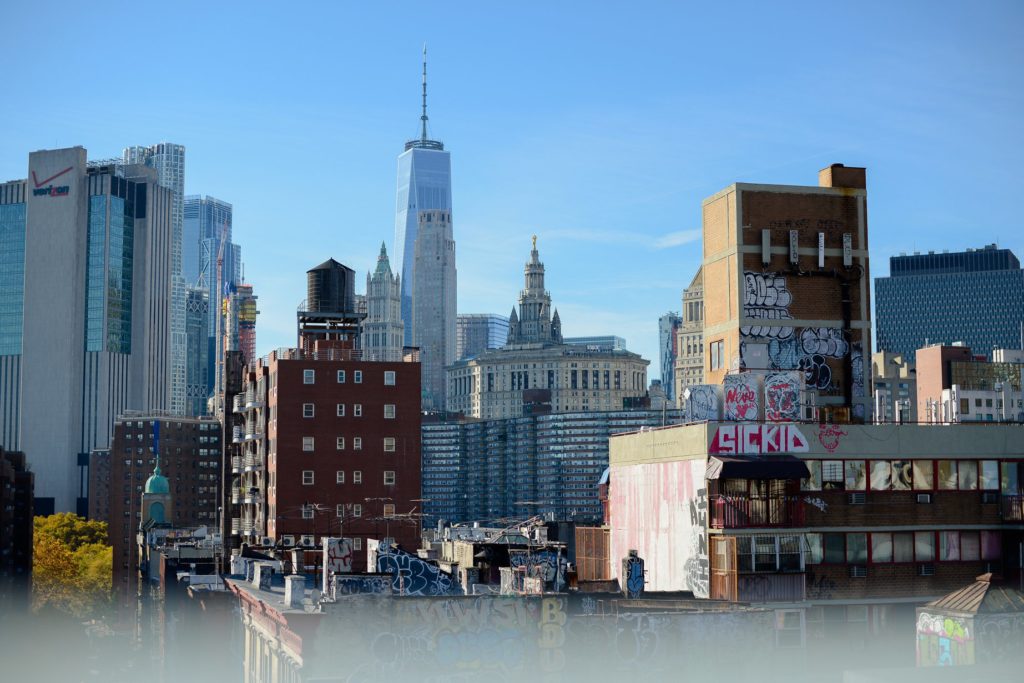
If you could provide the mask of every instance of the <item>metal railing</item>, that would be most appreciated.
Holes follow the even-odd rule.
[[[804,503],[800,498],[789,496],[754,498],[744,496],[714,495],[709,497],[709,526],[713,528],[761,528],[801,526],[804,522]]]
[[[1003,495],[1001,498],[1001,513],[1004,521],[1009,521],[1020,522],[1024,521],[1024,495]]]

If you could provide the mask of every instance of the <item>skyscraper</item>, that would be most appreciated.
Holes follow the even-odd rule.
[[[682,323],[682,318],[678,313],[670,312],[659,317],[659,347],[661,383],[666,395],[666,399],[671,403],[675,404],[674,389],[674,369],[676,360],[678,356],[678,332]]]
[[[994,348],[1020,348],[1024,331],[1024,272],[1017,257],[1010,251],[992,244],[980,249],[970,249],[964,252],[903,255],[890,257],[890,276],[875,278],[877,344],[879,349],[902,355],[908,362],[914,362],[917,350],[931,344],[949,344],[960,342],[981,354],[990,354]]]
[[[444,411],[446,404],[445,368],[456,360],[456,322],[457,312],[456,293],[457,289],[456,256],[450,211],[421,211],[413,259],[413,345],[418,347],[423,376],[422,383],[423,402],[422,409],[430,411]]]
[[[404,327],[401,316],[400,276],[392,274],[385,246],[383,243],[373,275],[368,273],[366,289],[367,315],[363,322],[360,341],[364,360],[375,361],[398,362],[402,360],[404,337]]]
[[[207,382],[203,395],[205,399],[213,395],[218,370],[223,364],[223,328],[218,337],[218,319],[222,314],[224,302],[233,288],[241,283],[241,247],[232,242],[232,204],[210,196],[190,195],[184,198],[183,241],[183,274],[187,285],[204,290],[208,293],[207,346],[205,357],[206,369],[202,374]],[[189,367],[204,360],[189,355],[186,362]],[[187,387],[189,397],[198,398],[198,390]],[[189,376],[196,376],[195,372],[189,371]]]
[[[187,341],[186,328],[186,284],[182,271],[182,252],[183,210],[185,163],[185,146],[169,143],[159,143],[148,147],[134,146],[123,149],[123,163],[148,166],[156,170],[158,183],[172,191],[170,254],[171,260],[170,367],[171,368],[168,409],[179,415],[185,414],[186,406]]]
[[[114,418],[128,409],[167,410],[168,403],[171,258],[172,192],[158,184],[155,170],[133,165],[88,165],[84,147],[33,152],[29,157],[29,179],[0,184],[0,226],[5,238],[0,249],[0,279],[11,280],[11,273],[23,273],[20,286],[0,288],[0,401],[0,432],[7,448],[24,450],[36,477],[36,510],[40,515],[60,511],[87,512],[80,468],[86,466],[91,449],[108,446]]]
[[[255,329],[257,313],[257,297],[253,292],[253,287],[249,284],[237,284],[231,291],[227,297],[226,313],[224,317],[223,346],[224,351],[241,351],[245,363],[249,364],[255,360]]]
[[[406,141],[404,151],[398,158],[395,236],[395,242],[392,254],[395,260],[395,273],[399,275],[402,287],[401,294],[401,306],[406,346],[412,346],[414,337],[413,314],[413,262],[420,212],[430,210],[452,211],[450,153],[444,150],[444,143],[428,138],[426,99],[426,51],[424,47],[421,126],[419,138]]]

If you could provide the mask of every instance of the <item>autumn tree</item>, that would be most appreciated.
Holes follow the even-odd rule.
[[[70,513],[61,513],[45,517],[36,517],[34,521],[33,586],[33,609],[53,608],[80,617],[90,616],[110,603],[112,584],[112,547],[107,544],[107,523],[87,520]]]

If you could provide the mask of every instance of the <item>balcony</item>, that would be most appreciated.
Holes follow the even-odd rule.
[[[232,473],[237,474],[241,473],[243,465],[243,458],[240,456],[232,456],[231,459]]]
[[[244,504],[254,504],[262,502],[262,497],[259,489],[254,487],[247,489],[244,495]]]
[[[238,426],[234,426],[232,429],[232,442],[236,444],[241,443],[243,439],[243,431],[242,427]]]
[[[239,535],[241,527],[241,522],[240,518],[231,518],[231,535]]]
[[[231,501],[232,505],[236,505],[240,504],[241,500],[241,490],[237,488],[233,488],[231,492]]]
[[[251,472],[261,466],[261,462],[256,456],[252,455],[246,455],[243,459],[244,472]]]
[[[755,528],[782,528],[803,526],[804,522],[804,503],[800,498],[793,496],[782,496],[761,498],[730,495],[709,495],[709,526],[716,529]]]
[[[237,394],[233,397],[232,406],[232,413],[242,413],[244,409],[244,396],[241,394]]]
[[[1024,495],[1003,495],[1001,498],[1001,513],[1003,521],[1010,522],[1024,522]]]

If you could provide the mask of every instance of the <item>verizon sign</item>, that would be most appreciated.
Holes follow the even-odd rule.
[[[42,180],[38,179],[36,172],[33,170],[31,173],[34,186],[33,191],[33,196],[48,196],[52,197],[65,196],[69,195],[70,187],[67,185],[54,185],[52,182],[74,169],[71,165],[63,170]]]
[[[779,424],[753,424],[751,425],[724,425],[717,428],[708,450],[709,454],[732,455],[760,455],[780,453],[803,453],[809,450],[808,441],[795,425]]]

